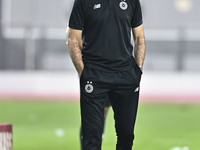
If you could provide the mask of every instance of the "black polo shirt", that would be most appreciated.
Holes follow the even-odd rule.
[[[85,66],[103,71],[109,72],[113,72],[124,71],[130,69],[134,65],[135,61],[132,54],[133,52],[133,46],[131,43],[131,35],[132,29],[142,24],[142,17],[140,4],[139,0],[75,0],[75,1],[69,22],[69,27],[74,29],[83,30],[83,46],[82,53],[83,61]]]

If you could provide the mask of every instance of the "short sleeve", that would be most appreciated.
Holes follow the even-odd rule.
[[[85,13],[84,6],[84,0],[75,0],[72,11],[70,16],[69,23],[69,27],[74,29],[83,30],[84,26],[84,11]]]
[[[135,9],[133,13],[134,13],[133,16],[131,23],[133,29],[134,28],[140,26],[143,22],[142,18],[142,14],[141,7],[139,0],[136,0],[136,2]]]

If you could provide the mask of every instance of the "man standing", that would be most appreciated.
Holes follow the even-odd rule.
[[[143,64],[145,53],[145,43],[143,30],[141,9],[139,0],[75,0],[75,1],[69,22],[69,27],[67,44],[70,55],[77,71],[80,77],[81,107],[81,111],[83,139],[83,150],[101,150],[103,125],[104,119],[104,108],[107,96],[109,97],[114,113],[115,125],[117,136],[117,141],[116,150],[131,150],[134,137],[134,128],[137,111],[139,95],[139,88],[142,71],[141,70]],[[134,38],[134,57],[132,56],[133,50],[133,46],[131,43],[131,30]],[[80,43],[83,37],[83,45]],[[79,49],[83,46],[82,50]]]

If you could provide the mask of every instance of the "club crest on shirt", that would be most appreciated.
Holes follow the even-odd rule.
[[[85,86],[85,91],[88,93],[92,93],[94,89],[94,88],[91,81],[87,81],[87,84]]]
[[[126,10],[128,8],[128,4],[124,1],[126,0],[122,0],[119,4],[119,6],[122,10]]]

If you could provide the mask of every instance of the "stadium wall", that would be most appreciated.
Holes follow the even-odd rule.
[[[38,71],[34,72],[0,72],[0,100],[8,100],[12,99],[17,100],[45,100],[49,101],[51,100],[74,101],[79,101],[79,80],[76,72],[45,72]],[[200,72],[157,72],[153,71],[153,72],[148,71],[143,74],[141,84],[140,102],[154,102],[161,103],[166,102],[173,103],[200,103],[200,80],[198,80]]]

